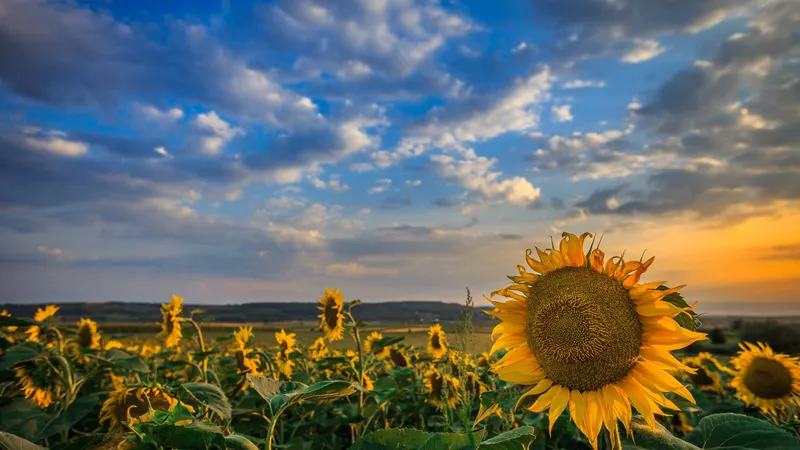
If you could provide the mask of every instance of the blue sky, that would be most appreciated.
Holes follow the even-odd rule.
[[[789,231],[800,228],[800,144],[798,3],[790,1],[737,1],[553,0],[506,2],[409,0],[355,1],[198,1],[194,2],[1,0],[0,11],[0,244],[0,302],[93,301],[162,301],[175,292],[191,303],[233,303],[257,301],[314,301],[329,285],[366,301],[415,300],[460,301],[465,286],[484,294],[502,286],[530,246],[545,246],[563,231],[603,233],[607,254],[625,251],[657,255],[652,276],[682,285],[711,312],[754,309],[749,302],[757,295],[767,310],[800,309],[800,240]],[[726,258],[747,259],[757,269],[726,269]]]

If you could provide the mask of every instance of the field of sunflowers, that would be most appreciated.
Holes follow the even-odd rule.
[[[437,324],[430,327],[426,346],[406,346],[402,333],[364,332],[366,324],[358,320],[359,300],[348,300],[337,289],[327,289],[319,301],[319,337],[310,345],[299,345],[293,330],[279,330],[270,345],[256,345],[251,325],[211,340],[204,338],[202,311],[186,311],[179,296],[162,305],[161,333],[150,337],[107,335],[89,317],[76,323],[59,322],[57,305],[40,308],[33,318],[13,317],[3,310],[0,328],[0,448],[7,449],[371,449],[487,450],[538,449],[800,449],[800,364],[798,358],[775,352],[766,344],[744,342],[732,358],[686,352],[687,347],[706,338],[694,309],[679,293],[682,286],[669,287],[662,281],[639,283],[654,259],[632,261],[606,256],[592,242],[587,252],[584,244],[589,235],[567,234],[549,249],[528,250],[510,284],[488,295],[496,321],[490,352],[476,353],[471,315],[473,302],[468,290],[464,318],[450,334]]]

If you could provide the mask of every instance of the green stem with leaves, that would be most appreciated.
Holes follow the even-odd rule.
[[[202,354],[201,364],[203,381],[207,383],[207,378],[208,364],[205,344],[202,332],[199,324],[192,319],[182,319],[182,320],[190,323],[194,328],[198,339],[200,350]]]

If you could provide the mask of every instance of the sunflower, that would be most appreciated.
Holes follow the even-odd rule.
[[[460,372],[462,368],[466,368],[467,370],[471,370],[476,368],[476,363],[470,358],[468,354],[455,351],[451,351],[448,355],[448,362],[449,362],[451,371],[455,376],[459,376]]]
[[[693,370],[691,371],[681,370],[681,377],[685,380],[690,381],[702,391],[716,392],[721,395],[724,394],[725,390],[719,370],[724,370],[724,368],[710,353],[702,352],[697,355],[692,357],[685,357],[680,362]]]
[[[310,350],[312,359],[317,360],[326,357],[329,353],[329,349],[325,341],[324,336],[316,339],[309,349]]]
[[[446,336],[440,324],[435,324],[430,327],[428,332],[429,336],[427,347],[427,351],[433,358],[438,359],[445,355],[447,351],[447,345]]]
[[[10,343],[14,343],[14,334],[18,328],[17,326],[8,326],[2,328],[3,332],[3,337]],[[7,310],[3,309],[0,313],[0,317],[11,317],[11,314]]]
[[[443,409],[445,401],[450,408],[454,408],[457,403],[461,400],[461,394],[459,388],[460,383],[458,379],[440,372],[435,367],[431,367],[426,372],[424,378],[424,382],[430,394],[430,403],[439,409]]]
[[[325,337],[331,342],[334,342],[343,339],[343,334],[344,330],[343,323],[343,315],[342,311],[344,306],[344,299],[342,293],[337,289],[326,289],[323,296],[319,300],[320,306],[317,308],[323,313],[318,316],[321,320],[320,327],[325,333]]]
[[[173,295],[170,303],[162,304],[161,309],[163,320],[161,324],[162,330],[161,335],[165,338],[164,344],[166,348],[171,348],[177,346],[182,337],[181,324],[181,317],[183,306],[183,298]]]
[[[488,352],[483,352],[479,355],[477,363],[479,367],[490,367],[491,363],[491,357]]]
[[[384,346],[379,349],[374,349],[374,343],[379,340],[383,339],[382,333],[378,332],[373,332],[365,339],[365,351],[373,354],[376,358],[383,359],[389,356],[389,348]]]
[[[239,374],[244,374],[251,373],[255,375],[261,375],[261,373],[258,369],[258,362],[249,356],[253,349],[249,348],[248,346],[253,336],[252,327],[246,326],[242,326],[234,333],[235,347],[235,358],[238,371]]]
[[[159,387],[127,387],[123,386],[111,392],[108,399],[103,403],[99,417],[99,423],[110,422],[110,428],[114,430],[119,429],[124,422],[147,422],[152,420],[148,403],[153,410],[172,411],[178,403],[176,399]],[[183,404],[188,409],[194,413],[192,406]]]
[[[777,414],[778,410],[793,406],[800,406],[800,363],[797,358],[774,352],[769,345],[759,342],[755,345],[748,342],[740,345],[741,351],[731,361],[736,371],[734,378],[730,381],[730,385],[735,388],[737,397],[749,406],[754,406],[768,413]]]
[[[90,319],[82,318],[78,323],[77,343],[81,348],[88,349],[100,349],[100,336],[97,330],[97,323]]]
[[[694,427],[690,425],[687,415],[682,412],[673,415],[670,419],[670,426],[672,430],[681,436],[685,435],[692,431]]]
[[[41,408],[46,408],[51,405],[61,392],[61,383],[59,377],[52,370],[49,366],[38,361],[29,361],[15,366],[13,370],[17,383],[26,398],[32,401]]]
[[[289,355],[293,352],[296,344],[296,333],[286,333],[284,329],[275,333],[275,336],[278,346],[277,352],[275,356],[275,362],[277,363],[279,372],[283,374],[287,377],[291,377],[294,364],[294,362],[289,359]]]
[[[123,343],[117,340],[113,339],[111,339],[106,342],[103,347],[104,350],[119,349],[123,349],[124,347]]]
[[[55,305],[47,305],[44,309],[38,308],[34,315],[33,320],[40,322],[44,322],[55,316],[59,309],[59,307]],[[40,326],[35,325],[28,328],[26,332],[29,341],[40,342],[40,338],[42,330]]]
[[[409,358],[407,352],[393,345],[389,350],[389,358],[395,367],[402,368],[408,367],[411,363]]]
[[[471,395],[473,399],[479,399],[481,394],[487,390],[487,385],[483,382],[478,374],[470,371],[466,373],[465,390]]]
[[[550,430],[560,414],[568,407],[571,418],[596,450],[599,431],[604,427],[610,432],[615,449],[621,446],[617,420],[628,429],[634,406],[652,428],[656,426],[654,414],[665,415],[661,408],[680,409],[663,394],[670,391],[694,402],[689,390],[669,374],[669,370],[688,369],[669,353],[706,337],[682,327],[672,318],[692,308],[680,308],[662,299],[666,296],[678,291],[681,287],[659,291],[662,282],[638,284],[640,277],[653,262],[653,258],[643,262],[624,262],[621,256],[612,258],[604,265],[604,254],[599,248],[584,255],[583,244],[588,232],[580,236],[564,232],[559,249],[537,250],[540,260],[531,259],[531,250],[526,251],[526,262],[536,273],[529,273],[522,265],[518,266],[519,276],[508,276],[515,284],[495,292],[491,296],[499,295],[512,299],[505,302],[489,301],[497,308],[487,313],[503,321],[493,329],[494,344],[491,353],[503,348],[509,350],[492,368],[502,381],[534,386],[524,395],[540,395],[530,409],[533,413],[549,410]]]

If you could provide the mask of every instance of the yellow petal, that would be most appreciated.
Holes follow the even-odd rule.
[[[572,420],[584,435],[588,435],[587,429],[585,425],[586,405],[585,399],[584,399],[582,394],[577,390],[572,390],[570,393],[569,409]]]
[[[592,251],[590,255],[590,265],[593,270],[600,273],[603,273],[604,252],[598,248]]]
[[[558,392],[556,388],[560,386],[553,386],[547,391],[538,397],[534,403],[529,409],[529,411],[534,412],[541,412],[549,408],[554,397],[557,392]]]
[[[664,370],[648,362],[638,362],[633,370],[641,372],[645,378],[658,387],[665,391],[672,392],[695,404],[695,400],[686,387]]]
[[[547,267],[544,263],[539,261],[535,260],[530,256],[532,252],[529,248],[526,251],[526,260],[527,264],[531,267],[531,269],[540,274],[544,275],[549,271]],[[537,247],[537,253],[539,253],[540,259],[542,259],[542,255]]]
[[[549,432],[552,436],[552,429],[556,421],[563,411],[567,408],[570,398],[570,393],[569,389],[559,386],[554,386],[551,390],[555,389],[556,391],[550,406],[549,417]]]
[[[618,382],[617,386],[625,392],[634,408],[637,410],[651,428],[656,428],[656,423],[653,413],[652,403],[645,392],[633,378],[629,376]]]
[[[538,395],[546,391],[551,387],[553,383],[551,379],[545,378],[538,382],[534,387],[527,391],[519,397],[515,405],[514,409],[516,410],[519,405],[522,401],[525,398],[532,395]]]

